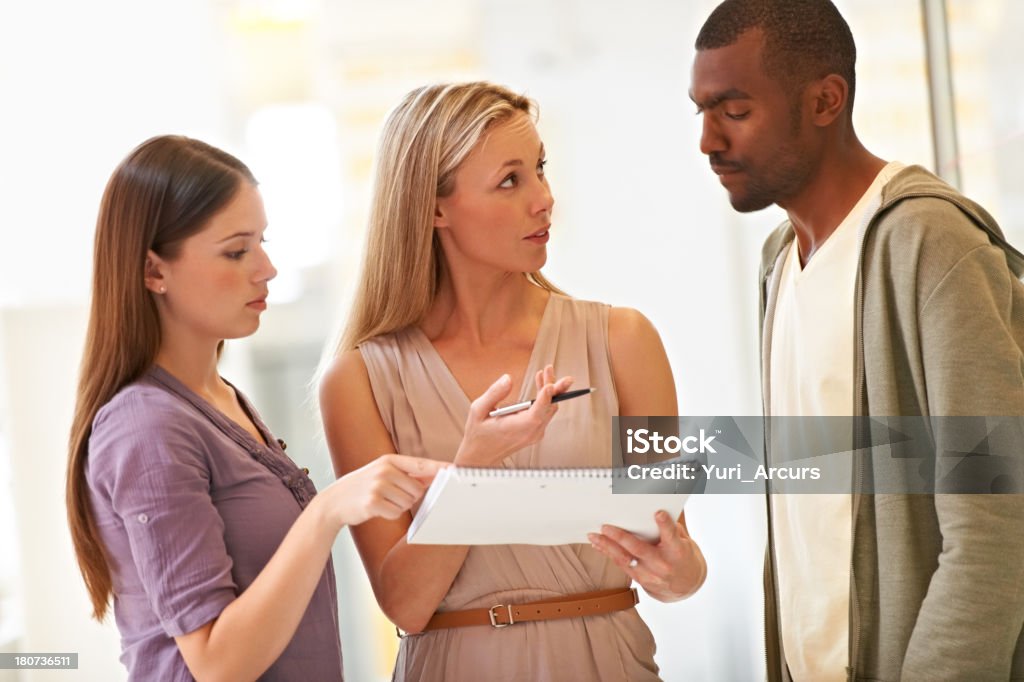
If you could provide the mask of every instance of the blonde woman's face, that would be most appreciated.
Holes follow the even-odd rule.
[[[525,113],[491,128],[456,171],[454,190],[449,196],[438,199],[434,223],[450,266],[454,268],[480,266],[506,272],[535,272],[544,265],[554,202],[544,171],[545,155],[543,145],[532,121]]]
[[[205,228],[183,241],[178,257],[168,261],[151,252],[147,259],[146,287],[155,293],[164,333],[181,334],[188,339],[217,340],[247,336],[258,328],[260,315],[266,308],[269,281],[277,274],[262,245],[267,222],[261,196],[257,188],[244,181],[230,202],[212,217]]]

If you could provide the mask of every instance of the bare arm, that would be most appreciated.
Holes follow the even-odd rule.
[[[632,534],[612,526],[604,526],[601,533],[590,536],[594,547],[610,558],[653,597],[661,601],[675,601],[689,596],[698,590],[706,577],[706,563],[698,545],[689,537],[683,513],[675,522],[666,512],[659,512],[656,516],[660,534],[659,543],[652,545]],[[613,308],[609,314],[609,345],[613,378],[619,398],[619,416],[661,416],[678,414],[678,404],[672,372],[662,343],[654,326],[639,312],[626,308]],[[638,561],[634,567],[629,564],[634,558]]]
[[[612,308],[609,314],[608,328],[612,375],[619,398],[619,416],[678,416],[678,404],[673,374],[663,345],[657,331],[649,320],[637,311],[629,308]]]
[[[377,600],[385,615],[401,629],[411,633],[422,630],[446,594],[462,565],[468,550],[466,546],[408,545],[405,539],[412,515],[406,512],[393,519],[374,519],[352,529],[352,535],[365,567]],[[395,447],[376,407],[366,367],[359,352],[353,349],[338,357],[325,375],[320,388],[320,404],[327,439],[336,473],[341,475],[373,461],[383,453],[394,452]],[[454,463],[469,466],[491,466],[511,452],[539,439],[558,406],[550,404],[550,396],[565,389],[571,381],[545,382],[533,407],[525,412],[496,420],[487,418],[487,412],[509,392],[512,383],[506,377],[498,381],[472,405],[466,438],[457,453],[436,453],[442,456],[454,456]]]

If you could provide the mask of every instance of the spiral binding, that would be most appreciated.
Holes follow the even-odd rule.
[[[581,468],[547,468],[543,467],[526,469],[508,468],[453,467],[452,473],[458,477],[470,479],[477,478],[626,478],[626,468],[603,468],[599,467]]]

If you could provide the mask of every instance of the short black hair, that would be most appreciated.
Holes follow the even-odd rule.
[[[855,89],[856,46],[848,24],[830,0],[724,0],[711,14],[702,27],[695,44],[697,50],[714,49],[733,45],[745,31],[758,28],[763,31],[765,41],[764,64],[765,72],[783,83],[792,95],[812,80],[834,73],[844,78],[850,87],[848,109],[852,111]]]

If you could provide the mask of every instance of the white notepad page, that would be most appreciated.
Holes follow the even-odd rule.
[[[621,469],[483,469],[448,467],[437,474],[411,524],[406,538],[410,544],[488,545],[493,544],[518,544],[551,545],[589,542],[587,532],[599,532],[603,524],[615,525],[654,542],[658,536],[658,528],[653,515],[664,508],[674,519],[681,513],[688,495],[680,493],[625,494],[612,492],[613,477],[624,475]]]

